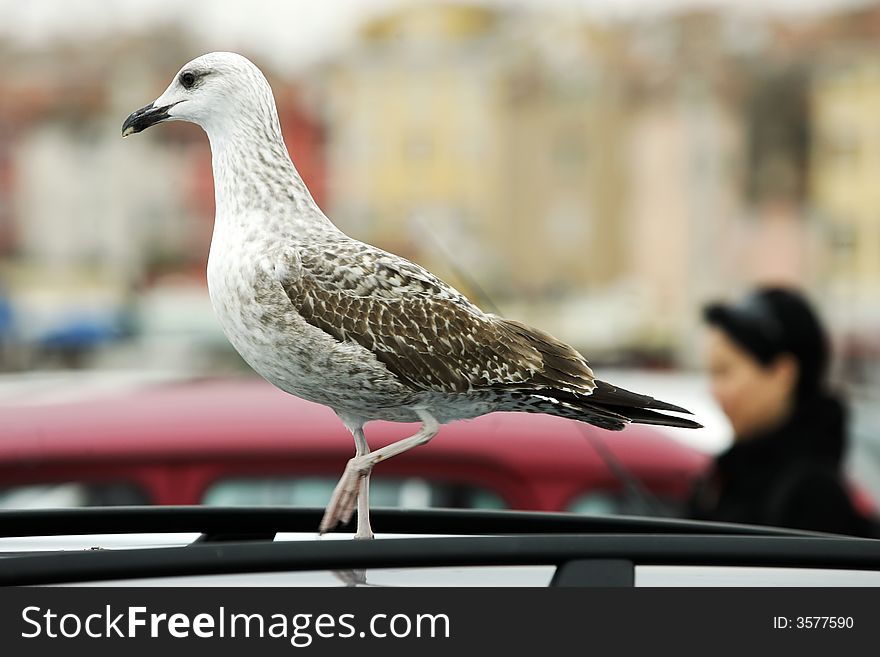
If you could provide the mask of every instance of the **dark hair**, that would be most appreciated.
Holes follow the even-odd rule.
[[[721,329],[732,339],[761,363],[767,365],[780,355],[785,353],[792,354],[799,366],[799,376],[796,393],[799,400],[808,399],[825,392],[825,382],[830,360],[830,346],[828,338],[817,316],[806,299],[796,291],[784,288],[768,287],[756,290],[739,303],[732,305],[717,303],[710,304],[704,310],[704,318],[708,323]]]

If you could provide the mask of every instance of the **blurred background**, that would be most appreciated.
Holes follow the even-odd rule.
[[[293,161],[324,211],[347,233],[425,265],[486,309],[540,326],[581,349],[605,378],[693,408],[708,428],[675,436],[706,452],[718,451],[730,442],[729,428],[710,400],[702,366],[700,307],[709,300],[734,298],[759,283],[790,284],[808,291],[832,331],[836,356],[835,377],[854,405],[852,477],[880,500],[880,3],[777,0],[759,2],[566,0],[287,2],[0,0],[0,439],[5,406],[62,402],[130,391],[161,381],[248,373],[214,321],[204,279],[214,211],[209,143],[199,128],[176,122],[123,141],[119,129],[126,115],[157,97],[183,63],[209,50],[235,50],[253,59],[270,79]]]

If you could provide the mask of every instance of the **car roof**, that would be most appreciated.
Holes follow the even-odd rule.
[[[314,529],[324,510],[316,508],[115,507],[111,508],[0,511],[0,538],[0,551],[0,585],[124,581],[141,584],[153,577],[166,584],[181,584],[180,577],[213,576],[216,584],[225,576],[246,576],[239,583],[267,583],[249,578],[261,573],[281,574],[277,582],[295,572],[367,569],[374,584],[378,569],[457,568],[444,573],[445,583],[474,584],[473,574],[461,570],[465,566],[504,567],[503,575],[495,574],[493,586],[501,576],[524,585],[522,573],[514,574],[508,567],[550,566],[539,585],[573,585],[632,586],[648,574],[655,585],[681,585],[681,567],[692,569],[686,582],[735,583],[745,567],[752,569],[752,584],[805,582],[804,571],[790,572],[787,580],[768,578],[766,569],[824,569],[820,578],[826,586],[862,580],[880,571],[879,541],[768,527],[633,517],[591,517],[568,514],[494,511],[376,509],[374,520],[383,537],[373,541],[315,540]],[[344,539],[354,530],[350,524],[332,535]],[[718,577],[717,568],[728,569],[723,582]],[[414,584],[409,576],[397,583]]]
[[[155,385],[63,403],[8,405],[0,409],[0,463],[56,459],[84,459],[205,458],[244,455],[255,457],[294,450],[298,454],[350,457],[354,440],[331,409],[288,395],[261,379],[250,377],[229,377]],[[666,436],[652,427],[632,425],[622,432],[611,432],[545,415],[517,413],[494,413],[472,420],[445,424],[436,440],[412,453],[428,459],[449,456],[477,458],[489,452],[512,468],[526,467],[531,471],[556,469],[565,464],[577,469],[601,460],[595,449],[584,449],[587,438],[601,439],[615,457],[642,472],[680,470],[690,474],[704,467],[709,456]],[[377,422],[367,425],[367,437],[374,448],[412,434],[416,425]]]

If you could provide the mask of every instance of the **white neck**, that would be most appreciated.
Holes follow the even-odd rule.
[[[261,111],[248,117],[236,116],[224,122],[213,122],[204,126],[211,145],[216,207],[216,224],[260,221],[281,222],[289,227],[300,223],[311,228],[322,224],[333,225],[318,207],[292,163],[284,143],[274,103],[268,106],[262,104]]]

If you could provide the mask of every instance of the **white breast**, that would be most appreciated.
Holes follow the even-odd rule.
[[[305,322],[294,308],[277,279],[274,264],[265,256],[274,250],[247,240],[236,241],[223,234],[218,241],[216,230],[208,261],[208,285],[211,302],[223,332],[244,360],[260,375],[281,389],[306,399],[327,405],[336,410],[355,410],[366,416],[377,408],[398,402],[402,404],[413,402],[413,393],[402,386],[370,352],[355,343],[341,343],[323,331]]]

